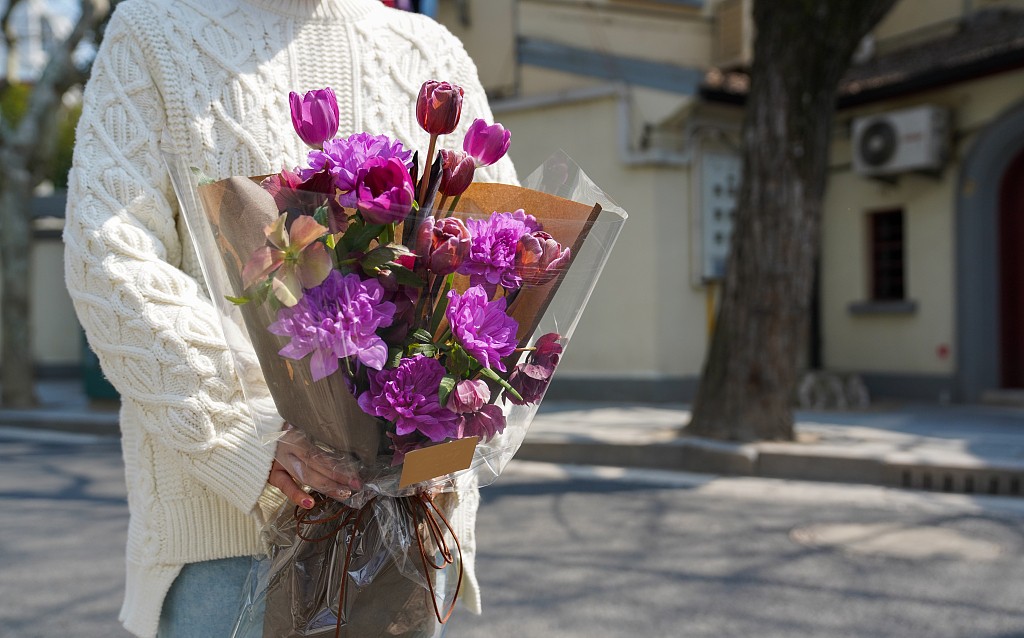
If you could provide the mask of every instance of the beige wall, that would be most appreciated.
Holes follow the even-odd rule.
[[[36,364],[48,366],[77,366],[81,360],[81,331],[64,282],[63,259],[63,244],[59,238],[36,239],[32,248],[30,267],[31,285],[30,300],[32,348]]]
[[[81,331],[64,281],[63,260],[63,243],[59,238],[39,240],[34,244],[32,254],[32,297],[33,349],[37,363],[45,365],[77,365],[81,359]]]
[[[483,86],[489,95],[509,95],[514,92],[517,61],[515,43],[516,33],[515,0],[468,0],[469,25],[464,24],[457,3],[449,1],[439,3],[438,21],[443,24],[461,41],[476,64]]]
[[[520,35],[591,50],[600,53],[652,60],[683,66],[705,67],[708,63],[710,50],[710,23],[698,12],[660,11],[645,11],[637,7],[635,13],[609,9],[600,4],[547,3],[535,0],[522,0],[519,9],[519,23]]]
[[[825,366],[833,369],[914,374],[953,374],[958,349],[955,340],[955,201],[960,162],[969,150],[974,134],[1024,96],[1024,71],[995,76],[854,111],[844,111],[837,121],[839,131],[847,131],[850,117],[920,104],[941,104],[953,109],[957,141],[953,159],[939,179],[915,175],[901,175],[893,185],[855,175],[850,169],[850,146],[848,138],[837,139],[832,150],[832,175],[827,192],[823,228],[822,281],[822,311]],[[897,316],[854,316],[848,310],[849,303],[865,301],[868,294],[867,214],[874,210],[901,206],[905,212],[906,297],[918,303],[916,313]],[[944,344],[951,349],[948,358],[940,357],[937,350]]]
[[[690,287],[688,274],[689,216],[689,172],[681,168],[625,167],[617,143],[619,108],[616,96],[537,109],[498,110],[497,118],[514,132],[510,154],[522,176],[529,174],[559,148],[575,159],[598,186],[631,215],[626,224],[564,359],[562,374],[570,376],[603,376],[649,378],[698,374],[706,341],[703,292]]]

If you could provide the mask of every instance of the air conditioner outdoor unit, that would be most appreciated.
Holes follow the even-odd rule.
[[[932,105],[926,105],[854,119],[852,134],[853,168],[859,174],[869,176],[881,176],[913,171],[938,172],[944,165],[948,155],[950,131],[950,115],[948,109]]]
[[[752,61],[754,33],[752,10],[753,0],[720,0],[713,8],[714,21],[711,62],[712,66],[725,70],[749,67]]]

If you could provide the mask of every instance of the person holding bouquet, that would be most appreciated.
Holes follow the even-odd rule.
[[[492,119],[475,67],[456,38],[429,18],[387,8],[377,0],[125,0],[113,13],[86,89],[69,188],[65,236],[67,285],[81,322],[107,376],[122,395],[121,423],[130,515],[127,550],[126,593],[120,620],[137,636],[229,636],[251,556],[260,552],[260,524],[281,502],[282,492],[303,509],[311,506],[303,486],[340,497],[359,483],[322,459],[299,435],[286,434],[288,444],[268,445],[262,441],[245,398],[213,304],[204,287],[197,257],[178,211],[161,153],[171,148],[210,177],[270,174],[301,163],[309,150],[293,132],[288,92],[330,85],[337,97],[337,110],[306,122],[312,126],[336,126],[341,135],[371,130],[421,149],[429,137],[416,118],[417,93],[424,78],[443,78],[466,90],[459,134],[476,118]],[[463,493],[452,521],[462,542],[465,573],[462,600],[471,610],[480,608],[472,557],[476,493]],[[508,157],[477,171],[477,181],[517,181]],[[257,422],[285,428],[284,420],[272,413],[258,415]]]

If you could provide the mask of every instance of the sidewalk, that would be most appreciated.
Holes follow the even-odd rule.
[[[989,406],[943,406],[933,405],[877,406],[860,412],[797,412],[797,442],[737,444],[683,436],[680,431],[689,418],[688,407],[680,404],[620,404],[545,402],[516,458],[547,462],[666,469],[694,472],[805,480],[851,482],[965,493],[980,493],[1024,496],[1024,409]],[[118,434],[116,405],[89,403],[78,380],[72,381],[43,381],[37,386],[42,406],[34,410],[0,410],[0,427],[42,428],[114,436]]]
[[[729,443],[683,436],[680,431],[689,419],[688,405],[580,404],[544,404],[516,458],[540,461],[652,468],[789,479],[852,482],[962,493],[980,493],[1024,496],[1024,409],[988,406],[950,406],[928,405],[880,406],[861,411],[797,412],[797,442]]]

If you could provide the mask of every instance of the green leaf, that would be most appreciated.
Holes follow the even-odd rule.
[[[323,204],[314,211],[313,216],[314,220],[321,225],[325,227],[329,227],[328,218],[329,212],[329,208],[327,204]]]
[[[411,333],[410,337],[415,341],[419,343],[431,343],[433,339],[433,334],[427,330],[421,329],[417,329]]]
[[[439,392],[438,394],[439,402],[442,406],[445,405],[450,394],[453,390],[458,380],[458,376],[451,374],[446,374],[439,383]]]
[[[403,349],[401,347],[393,346],[388,348],[388,359],[386,363],[386,367],[391,369],[396,368],[400,365],[403,353]]]
[[[404,245],[391,243],[385,246],[381,246],[371,251],[363,258],[362,263],[364,270],[369,271],[373,271],[386,265],[394,263],[400,256],[413,255],[412,251]]]
[[[225,296],[225,299],[233,304],[238,305],[243,305],[253,300],[247,297],[241,297]]]
[[[325,243],[328,248],[332,250],[336,249],[337,243],[336,236],[332,234],[328,234],[325,238]]]
[[[271,291],[272,285],[269,279],[256,285],[252,293],[252,300],[258,304],[263,304],[267,299]]]
[[[449,304],[449,300],[447,294],[451,288],[453,280],[453,275],[449,275],[446,280],[446,283],[439,299],[433,315],[430,320],[429,327],[431,333],[436,333],[445,314],[447,308]]]
[[[203,186],[211,184],[215,181],[204,173],[197,167],[190,167],[190,171],[192,172],[194,176],[197,180],[199,186]]]
[[[410,354],[421,354],[430,357],[435,357],[439,350],[438,346],[432,343],[426,344],[414,344],[409,347]]]
[[[450,350],[447,362],[447,367],[449,371],[455,374],[465,374],[469,372],[472,366],[479,365],[474,358],[470,356],[459,346],[455,345]]]
[[[502,378],[495,372],[489,368],[485,367],[480,370],[481,374],[491,380],[496,382],[512,395],[518,400],[523,401],[522,397],[506,380]]]
[[[403,266],[395,264],[389,266],[391,271],[396,277],[397,282],[402,285],[420,288],[424,287],[424,282],[421,277]]]
[[[377,237],[384,230],[384,225],[368,224],[370,225],[352,223],[344,234],[342,241],[347,252],[360,252],[364,251],[368,248],[370,241]]]

